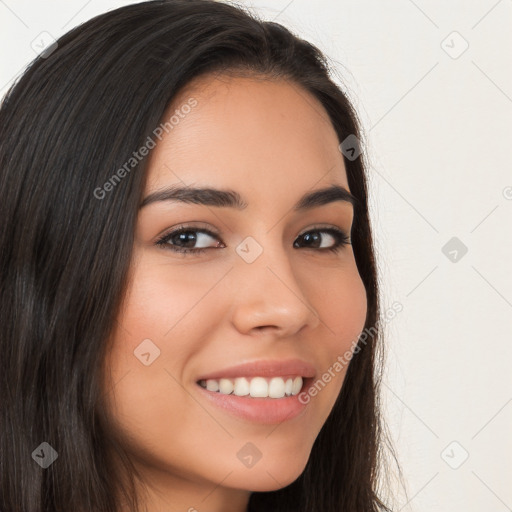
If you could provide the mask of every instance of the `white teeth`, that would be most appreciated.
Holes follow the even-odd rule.
[[[251,397],[268,397],[268,383],[264,378],[260,377],[255,377],[251,380],[250,387],[250,393]]]
[[[283,379],[278,377],[279,378],[272,378],[269,385],[268,390],[268,396],[271,398],[281,398],[285,396],[285,383]]]
[[[294,379],[288,378],[290,379],[287,379],[285,386],[285,393],[288,397],[289,396],[292,394],[293,380]]]
[[[247,379],[242,377],[243,378],[236,378],[235,381],[234,390],[234,394],[238,396],[244,396],[249,395],[250,391],[250,387],[249,383]]]
[[[297,376],[298,377],[285,379],[281,377],[275,377],[267,379],[263,377],[257,377],[249,378],[241,377],[233,379],[222,378],[218,380],[213,379],[203,380],[198,383],[209,391],[218,392],[224,394],[233,394],[239,396],[245,396],[249,395],[255,398],[282,398],[286,396],[297,395],[303,387],[303,377]]]
[[[299,393],[303,383],[301,377],[296,377],[293,382],[292,389],[292,395],[295,395]]]
[[[228,379],[220,379],[219,384],[219,391],[224,394],[230,394],[234,389],[234,385],[232,381]]]
[[[207,389],[211,391],[219,391],[219,383],[215,380],[207,380],[206,383],[206,389]]]

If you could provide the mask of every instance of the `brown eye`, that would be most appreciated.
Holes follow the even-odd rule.
[[[202,228],[202,229],[182,226],[171,232],[166,234],[157,241],[156,244],[170,250],[183,253],[199,253],[204,251],[208,248],[223,247],[222,243],[218,239],[217,235],[209,230]],[[213,245],[207,240],[212,238],[217,239],[217,242]],[[199,247],[195,245],[199,243]]]
[[[344,246],[350,244],[350,238],[342,231],[335,228],[324,228],[320,229],[312,230],[306,232],[298,237],[304,241],[306,248],[318,249],[322,251],[325,250],[329,250],[335,252],[339,251]],[[327,239],[328,247],[321,247],[325,239]],[[334,244],[329,245],[329,239],[334,240]],[[294,247],[299,247],[296,240],[294,243]],[[327,238],[324,234],[330,235]]]

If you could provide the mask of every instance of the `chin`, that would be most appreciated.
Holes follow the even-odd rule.
[[[294,457],[288,457],[284,455],[281,457],[276,457],[272,460],[265,460],[261,459],[255,466],[246,470],[237,471],[236,476],[231,480],[230,484],[232,487],[244,489],[254,492],[266,492],[279,490],[293,483],[303,472],[307,463],[307,457],[299,461]]]

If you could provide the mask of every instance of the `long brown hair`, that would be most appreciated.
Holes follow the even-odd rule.
[[[125,291],[139,204],[144,185],[146,158],[114,186],[116,190],[99,198],[97,191],[150,136],[177,92],[197,76],[209,73],[234,73],[285,79],[315,96],[324,107],[341,142],[351,135],[360,140],[359,122],[349,100],[330,76],[328,63],[320,51],[279,24],[261,21],[241,8],[211,0],[167,0],[133,4],[96,17],[65,34],[46,53],[35,59],[6,95],[0,110],[0,382],[0,509],[4,512],[59,512],[77,510],[117,512],[119,492],[138,511],[133,469],[107,418],[101,384],[106,345]],[[314,445],[307,466],[297,481],[278,491],[251,494],[249,512],[372,512],[388,510],[376,493],[383,432],[378,399],[378,379],[382,357],[380,346],[378,286],[367,200],[364,152],[358,158],[345,158],[349,187],[358,200],[351,237],[358,270],[366,288],[368,305],[365,329],[373,329],[351,361],[339,396]],[[34,462],[32,453],[45,441],[57,451],[59,460],[44,470]],[[109,454],[116,452],[131,477],[122,485]]]

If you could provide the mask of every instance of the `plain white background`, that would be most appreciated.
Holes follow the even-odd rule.
[[[371,211],[378,252],[384,311],[397,301],[404,309],[385,325],[387,352],[387,368],[383,388],[385,413],[405,477],[408,495],[393,490],[396,510],[422,512],[471,512],[512,510],[512,381],[509,368],[512,361],[512,183],[510,140],[512,112],[512,0],[358,0],[278,0],[241,2],[269,20],[278,21],[326,52],[361,116],[364,132],[363,147],[369,161]],[[43,31],[57,38],[76,25],[102,12],[135,2],[116,0],[58,0],[47,2],[32,0],[0,0],[1,67],[0,93],[3,97],[8,86],[35,56]]]

